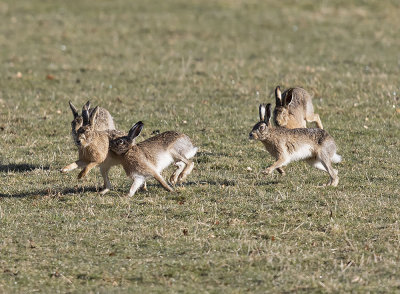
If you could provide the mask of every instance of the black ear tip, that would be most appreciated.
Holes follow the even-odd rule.
[[[280,90],[280,87],[279,84],[276,88],[276,90]]]

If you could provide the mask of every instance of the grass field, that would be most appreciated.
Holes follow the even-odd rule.
[[[400,188],[400,51],[399,1],[305,1],[205,0],[141,1],[118,0],[114,1],[0,1],[0,293],[57,292],[185,292],[225,293],[266,292],[280,293],[315,292],[400,292]],[[120,167],[113,168],[110,176],[115,189],[104,197],[97,194],[103,181],[97,168],[83,182],[76,179],[78,171],[60,175],[59,168],[77,159],[77,151],[70,137],[71,113],[68,100],[81,107],[88,99],[112,112],[118,129],[127,131],[138,119],[146,123],[141,139],[149,137],[153,131],[177,130],[188,134],[199,147],[195,169],[184,186],[173,193],[165,192],[158,183],[151,181],[148,192],[139,192],[131,200],[124,197],[131,183]],[[260,172],[274,162],[260,143],[248,141],[248,134],[258,118],[258,103],[274,101],[273,90],[278,83],[281,87],[302,86],[314,95],[314,106],[326,129],[335,139],[344,160],[338,165],[340,180],[338,188],[319,186],[329,180],[327,175],[300,162],[287,166],[285,178],[276,173],[267,177]]]

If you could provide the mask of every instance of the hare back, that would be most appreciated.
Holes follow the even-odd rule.
[[[180,138],[184,136],[186,136],[185,135],[175,131],[167,131],[162,133],[155,136],[149,138],[137,144],[139,147],[147,150],[154,149],[167,149]]]
[[[95,129],[100,131],[111,130],[115,130],[115,127],[113,119],[111,115],[106,109],[99,107],[99,108],[96,119],[95,125]],[[94,109],[90,109],[89,111],[90,115],[91,113],[93,110]]]
[[[177,139],[172,145],[172,147],[176,152],[185,157],[188,159],[194,157],[197,152],[198,148],[194,146],[189,137],[183,134],[182,135],[182,136]]]
[[[271,129],[269,136],[262,140],[264,145],[271,155],[277,158],[282,154],[286,154],[288,156],[293,157],[293,160],[304,159],[308,156],[313,156],[322,149],[327,149],[332,157],[336,150],[336,146],[332,137],[324,130],[316,128],[307,128],[289,129],[282,127],[276,127]]]
[[[149,177],[153,176],[154,172],[161,173],[163,169],[164,169],[174,162],[174,160],[171,154],[168,150],[164,149],[143,149],[136,145],[133,145],[130,150],[123,155],[122,165],[127,175],[131,177],[135,175],[141,175],[145,177]]]
[[[283,92],[282,94],[282,98],[283,100],[287,100],[287,98],[291,96],[292,98],[291,102],[289,105],[289,110],[293,110],[295,109],[302,108],[306,111],[307,102],[311,100],[311,96],[305,89],[298,87],[295,88],[290,88]]]

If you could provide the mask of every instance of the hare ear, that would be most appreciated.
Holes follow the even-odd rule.
[[[85,105],[83,106],[87,108],[88,111],[90,108],[90,103],[91,105],[90,101],[87,101]]]
[[[277,86],[275,90],[276,106],[280,106],[284,105],[282,103],[282,94],[280,88],[280,86]]]
[[[141,121],[139,121],[131,128],[128,134],[128,140],[132,142],[141,132],[144,126],[143,122]]]
[[[83,125],[88,125],[89,123],[89,112],[85,105],[84,107],[83,105],[82,111]]]
[[[265,119],[266,109],[266,105],[264,104],[260,104],[259,109],[259,111],[260,121],[264,121]]]
[[[288,106],[292,101],[293,99],[293,91],[291,90],[287,92],[284,98],[283,103],[284,106]]]
[[[93,126],[94,126],[97,114],[98,114],[99,108],[97,105],[93,110],[90,115],[90,125]]]
[[[271,112],[272,107],[270,103],[269,102],[266,106],[266,116],[265,120],[264,120],[268,127],[270,124],[270,122],[272,111]]]
[[[69,105],[73,114],[74,118],[75,118],[79,115],[77,110],[75,106],[73,105],[71,101],[69,101]]]

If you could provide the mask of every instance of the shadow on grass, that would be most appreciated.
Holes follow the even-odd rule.
[[[41,190],[31,191],[20,192],[7,194],[3,193],[0,193],[0,198],[18,198],[41,197],[57,197],[66,195],[71,194],[79,194],[87,192],[99,192],[99,189],[95,187],[78,187],[80,188],[76,188],[54,189],[49,189],[49,188]]]
[[[0,164],[0,172],[24,172],[31,171],[37,169],[49,170],[49,166],[43,166],[28,164],[5,164],[7,165]]]
[[[41,197],[58,197],[67,195],[80,194],[87,192],[95,193],[100,191],[99,187],[91,186],[86,186],[84,187],[78,187],[59,189],[53,189],[49,188],[40,190],[32,191],[25,191],[14,193],[4,194],[6,193],[0,193],[0,198],[18,198]],[[200,181],[196,182],[192,181],[183,183],[183,185],[177,185],[176,188],[184,186],[200,186],[204,185],[219,186],[234,186],[236,185],[235,181],[227,180],[215,181],[209,180],[207,181]],[[163,189],[159,183],[152,183],[147,185],[149,189],[154,189],[158,188]],[[115,188],[108,193],[116,192],[117,193],[127,193],[128,190],[125,191],[123,188]],[[269,185],[265,183],[261,184],[259,185]]]

